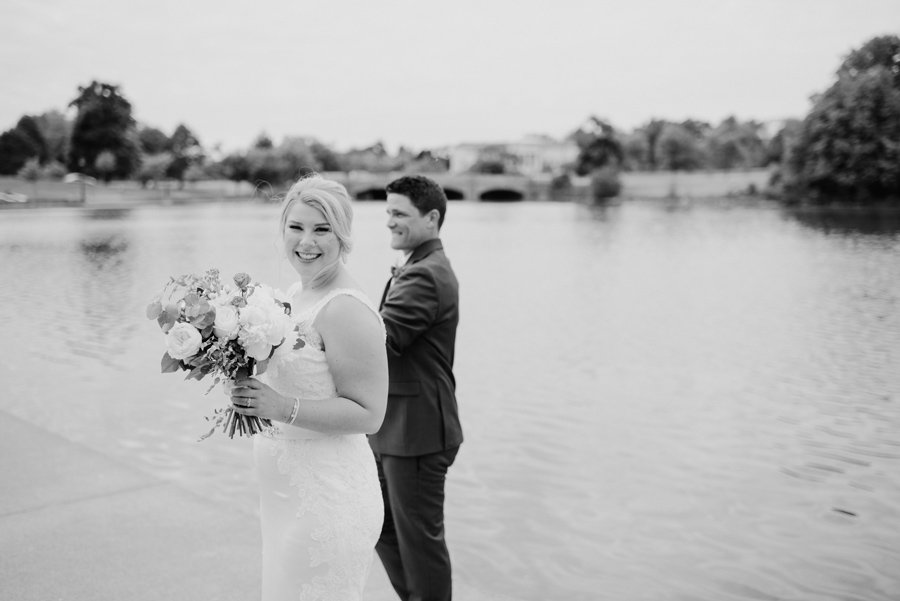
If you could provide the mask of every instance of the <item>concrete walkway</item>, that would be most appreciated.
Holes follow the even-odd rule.
[[[23,601],[141,601],[256,600],[260,594],[260,546],[258,521],[233,509],[221,507],[173,484],[155,477],[0,411],[0,590],[0,599]],[[364,596],[369,601],[396,600],[377,558]]]

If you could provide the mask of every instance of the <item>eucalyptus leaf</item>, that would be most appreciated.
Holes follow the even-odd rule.
[[[264,359],[266,360],[261,360],[256,363],[256,375],[260,375],[266,372],[269,360],[270,359]]]
[[[181,367],[180,361],[173,358],[166,352],[163,356],[161,362],[161,373],[169,373],[178,371]]]
[[[162,312],[162,307],[161,302],[157,300],[151,303],[147,307],[146,312],[147,318],[152,320],[157,319]]]
[[[159,325],[166,332],[174,325],[176,321],[176,317],[171,314],[167,310],[160,313],[156,318]]]
[[[191,370],[185,378],[185,380],[193,379],[200,380],[209,373],[209,369],[208,365],[201,365]]]

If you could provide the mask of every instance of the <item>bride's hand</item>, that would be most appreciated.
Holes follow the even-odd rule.
[[[283,422],[289,417],[293,403],[293,399],[289,399],[278,393],[267,385],[254,378],[250,377],[236,381],[231,391],[231,401],[236,412],[245,415]]]

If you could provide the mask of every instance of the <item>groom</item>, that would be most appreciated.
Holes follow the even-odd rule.
[[[380,431],[368,438],[376,457],[385,507],[385,521],[376,549],[393,586],[403,601],[451,601],[451,563],[444,535],[444,479],[463,439],[455,395],[455,380],[452,370],[458,316],[458,283],[438,237],[448,203],[443,188],[425,176],[403,176],[387,185],[388,228],[391,232],[391,247],[406,252],[407,260],[388,283],[379,307],[387,332],[390,385],[386,415]]]

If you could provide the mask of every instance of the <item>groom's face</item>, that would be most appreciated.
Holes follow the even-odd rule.
[[[423,216],[406,195],[394,193],[389,193],[387,197],[387,207],[388,219],[387,226],[391,232],[391,247],[395,249],[410,252],[426,241],[436,236],[436,225],[435,210]]]

